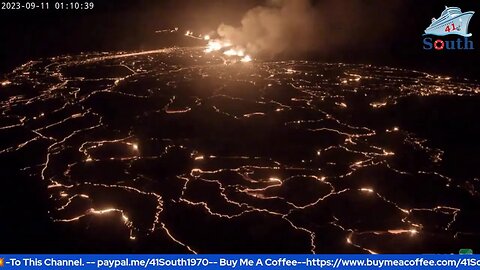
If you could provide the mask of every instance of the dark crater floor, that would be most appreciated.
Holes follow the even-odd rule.
[[[175,48],[132,54],[105,53],[58,57],[29,62],[10,73],[0,87],[0,161],[2,165],[2,252],[86,252],[311,253],[455,253],[460,248],[480,249],[480,180],[480,127],[479,120],[480,88],[474,81],[441,77],[421,72],[365,65],[327,64],[304,61],[235,63],[196,48]]]

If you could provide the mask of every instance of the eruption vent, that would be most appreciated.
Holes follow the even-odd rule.
[[[304,51],[312,48],[315,44],[315,10],[308,0],[278,0],[276,1],[270,1],[268,6],[255,7],[247,12],[243,18],[239,27],[221,24],[217,31],[221,40],[226,40],[244,49],[247,53],[255,55],[274,56],[287,50]]]

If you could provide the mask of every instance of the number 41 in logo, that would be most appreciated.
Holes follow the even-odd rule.
[[[446,26],[445,31],[445,32],[450,33],[450,32],[460,30],[460,28],[459,27],[455,27],[455,24],[453,23],[450,25],[448,25]],[[450,27],[451,26],[451,29]]]

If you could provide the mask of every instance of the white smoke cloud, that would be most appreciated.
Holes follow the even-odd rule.
[[[394,14],[398,13],[403,4],[401,0],[380,1],[348,0],[343,1],[335,0],[324,0],[320,1],[308,0],[269,0],[265,6],[258,6],[248,11],[243,17],[239,26],[234,26],[222,24],[218,27],[217,32],[221,40],[233,45],[249,54],[259,57],[272,57],[284,53],[288,54],[319,53],[324,56],[332,53],[349,51],[353,48],[369,48],[376,44],[381,43],[384,36],[391,31],[391,27],[396,23]]]
[[[275,0],[269,2],[269,6],[262,6],[251,9],[244,16],[239,27],[222,24],[219,26],[217,31],[220,38],[230,41],[231,43],[244,48],[247,52],[255,55],[274,56],[287,50],[304,51],[314,47],[317,39],[312,37],[318,34],[318,29],[315,28],[317,14],[309,0]]]

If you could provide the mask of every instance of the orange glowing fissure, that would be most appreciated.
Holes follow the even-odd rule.
[[[188,30],[185,34],[185,36],[196,39],[203,40],[208,42],[204,51],[206,53],[218,52],[222,52],[224,56],[230,57],[244,63],[250,62],[254,59],[248,54],[247,54],[245,49],[240,46],[236,46],[231,42],[227,40],[216,39],[212,39],[210,35],[195,35],[192,31]]]

